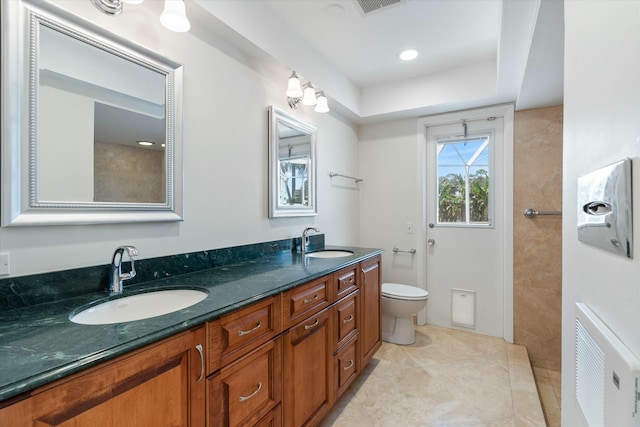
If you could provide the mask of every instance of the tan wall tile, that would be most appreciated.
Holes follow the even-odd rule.
[[[560,216],[539,216],[532,219],[525,218],[522,214],[525,209],[530,208],[541,211],[562,210],[562,144],[563,106],[517,111],[515,117],[514,166],[514,342],[527,347],[532,365],[559,371],[561,364],[561,288],[562,284],[561,265],[561,230],[562,222]]]

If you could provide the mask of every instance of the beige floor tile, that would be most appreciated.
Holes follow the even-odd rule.
[[[533,366],[532,368],[534,376],[536,379],[543,378],[549,378],[549,373],[547,369]]]
[[[544,420],[525,347],[507,344],[501,339],[460,331],[430,326],[416,327],[416,343],[410,346],[402,346],[385,343],[359,377],[338,401],[321,426],[370,426],[391,427],[434,426],[477,427],[544,426]]]
[[[516,345],[511,345],[507,344],[506,351],[509,365],[519,365],[530,366],[530,363],[526,349],[524,346]]]

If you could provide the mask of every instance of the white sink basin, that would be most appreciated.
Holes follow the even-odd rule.
[[[324,250],[322,251],[314,252],[306,254],[307,257],[316,258],[333,258],[344,257],[348,256],[353,255],[353,251],[341,250]]]
[[[71,316],[70,320],[75,323],[89,325],[98,325],[119,323],[150,318],[174,312],[191,306],[205,299],[209,293],[199,290],[179,289],[177,290],[162,290],[137,294],[115,299],[90,307]]]

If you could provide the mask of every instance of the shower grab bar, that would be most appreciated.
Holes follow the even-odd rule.
[[[529,219],[536,217],[534,216],[543,215],[562,215],[562,211],[539,211],[535,210],[532,208],[527,208],[523,213],[524,216]]]
[[[398,252],[414,254],[417,252],[415,248],[412,248],[408,250],[400,250],[399,248],[395,247],[394,246],[393,251],[394,253],[398,253]]]
[[[358,183],[363,181],[363,179],[345,175],[333,172],[329,172],[329,176],[332,178],[336,176],[354,180],[357,184]]]

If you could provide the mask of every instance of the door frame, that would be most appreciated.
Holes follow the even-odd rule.
[[[420,232],[417,238],[419,247],[427,249],[427,212],[426,208],[427,200],[426,176],[427,170],[426,147],[426,128],[445,124],[460,123],[463,119],[470,120],[484,119],[494,116],[503,118],[503,132],[504,154],[503,162],[504,198],[503,214],[504,218],[503,265],[503,337],[506,342],[513,343],[514,333],[513,292],[513,158],[514,136],[514,104],[499,105],[475,109],[465,110],[419,118],[417,122],[417,154],[418,168],[420,179],[417,186],[418,210],[416,218],[420,218]],[[426,255],[418,260],[417,270],[418,282],[426,288],[427,259]],[[422,310],[418,315],[418,324],[422,325],[426,324],[426,310]]]

